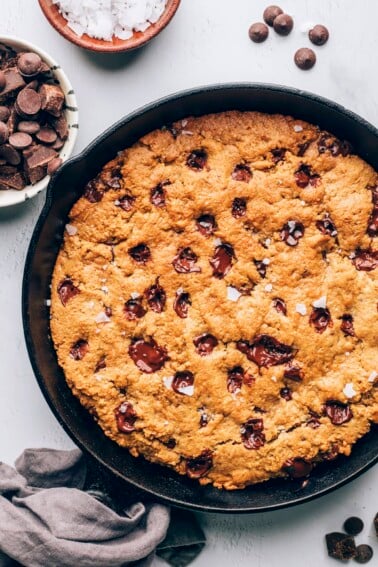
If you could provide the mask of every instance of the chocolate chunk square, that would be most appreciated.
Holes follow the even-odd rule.
[[[355,557],[357,552],[356,551],[356,545],[353,536],[347,535],[343,533],[333,532],[326,535],[326,542],[328,554],[331,557],[344,561]]]

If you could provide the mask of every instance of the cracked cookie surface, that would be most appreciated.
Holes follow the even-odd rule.
[[[378,193],[376,172],[345,143],[305,122],[285,116],[236,111],[187,119],[146,135],[132,147],[121,152],[87,187],[72,209],[63,244],[56,263],[52,284],[51,330],[58,357],[69,386],[109,437],[133,453],[220,488],[233,489],[279,476],[306,477],[316,462],[350,454],[353,445],[378,419],[378,241]]]

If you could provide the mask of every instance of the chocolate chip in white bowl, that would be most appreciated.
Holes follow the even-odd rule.
[[[0,121],[3,122],[7,122],[10,116],[10,109],[6,106],[2,105],[1,107],[0,105]]]
[[[0,144],[3,144],[8,140],[9,136],[9,131],[8,127],[4,122],[0,122]]]
[[[42,62],[41,58],[38,54],[31,52],[21,53],[18,57],[17,66],[21,74],[26,77],[33,77],[37,75],[41,70]]]
[[[52,175],[59,169],[63,162],[63,160],[59,157],[55,157],[57,158],[53,158],[47,165],[47,175],[51,176]]]
[[[6,82],[6,78],[5,74],[1,69],[0,71],[0,91],[1,91],[5,88]]]
[[[29,121],[23,120],[18,123],[17,128],[18,132],[21,132],[33,135],[37,133],[40,129],[40,125],[38,122],[34,121]]]
[[[36,134],[36,138],[41,142],[47,145],[53,144],[57,139],[57,133],[51,128],[47,126],[45,126],[40,128],[40,129]]]
[[[33,143],[33,139],[32,138],[29,134],[21,132],[17,132],[12,134],[9,138],[9,144],[13,147],[18,150],[22,150],[28,147]]]
[[[21,90],[16,99],[15,107],[19,115],[23,117],[32,117],[36,116],[41,109],[41,105],[42,103],[40,95],[32,89],[23,88],[25,89]]]

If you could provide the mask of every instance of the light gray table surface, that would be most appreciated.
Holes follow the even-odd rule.
[[[268,3],[261,0],[183,0],[175,18],[165,31],[147,47],[128,55],[95,55],[75,47],[59,36],[44,18],[36,0],[1,0],[0,34],[18,36],[39,45],[59,61],[69,76],[77,93],[80,112],[80,130],[75,152],[82,150],[94,137],[121,117],[143,104],[178,90],[205,84],[236,81],[267,82],[294,86],[326,96],[355,111],[378,126],[377,28],[378,3],[370,0],[282,0],[282,7],[296,18],[296,28],[287,39],[272,35],[264,45],[254,45],[248,38],[247,31],[250,23],[261,20],[263,10]],[[377,539],[373,536],[372,519],[378,508],[377,467],[332,494],[310,503],[286,510],[249,516],[198,515],[209,540],[206,548],[192,567],[225,566],[242,567],[258,566],[267,567],[337,565],[326,554],[323,537],[326,532],[338,530],[348,515],[360,515],[367,525],[358,542],[371,542],[378,558]],[[35,381],[24,344],[21,316],[21,287],[24,259],[32,231],[44,201],[44,193],[17,207],[0,209],[0,460],[11,463],[25,447],[71,448],[73,444],[55,420]],[[330,28],[331,38],[327,45],[317,49],[318,63],[312,71],[305,73],[295,67],[292,61],[294,50],[309,43],[303,28],[309,23],[324,23]]]

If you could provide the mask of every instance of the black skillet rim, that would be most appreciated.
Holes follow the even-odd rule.
[[[52,412],[69,437],[85,452],[89,454],[106,469],[111,471],[117,478],[124,481],[148,495],[166,504],[201,512],[214,513],[254,513],[265,512],[282,509],[305,503],[325,495],[350,482],[372,467],[378,462],[378,454],[352,473],[332,482],[325,488],[316,491],[305,496],[300,496],[297,490],[293,491],[293,498],[287,501],[258,508],[248,505],[244,507],[222,507],[196,504],[187,502],[178,498],[167,497],[150,489],[146,489],[141,483],[124,476],[109,463],[104,461],[101,456],[87,447],[84,441],[77,438],[59,412],[50,396],[47,386],[38,366],[34,353],[34,347],[31,334],[28,314],[29,308],[28,296],[30,269],[36,246],[43,226],[51,208],[55,181],[60,175],[62,171],[67,169],[89,156],[92,150],[103,142],[117,130],[146,112],[156,109],[167,103],[197,94],[222,90],[236,90],[245,89],[251,91],[261,90],[297,96],[324,106],[359,124],[368,130],[378,139],[378,130],[365,119],[341,105],[321,96],[296,88],[266,83],[225,83],[201,86],[177,92],[145,105],[130,113],[115,123],[98,136],[81,152],[64,163],[56,175],[52,177],[47,188],[46,202],[43,207],[33,232],[26,257],[22,285],[22,317],[25,340],[30,361],[39,386]]]

